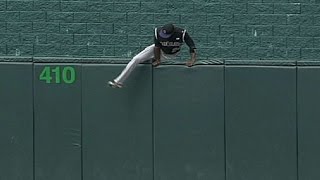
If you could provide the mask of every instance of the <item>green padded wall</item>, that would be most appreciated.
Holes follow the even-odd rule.
[[[236,180],[243,179],[249,180],[264,179],[281,180],[285,179],[296,180],[320,179],[319,161],[320,142],[316,139],[320,138],[318,103],[320,88],[318,84],[320,73],[319,62],[302,62],[288,61],[226,61],[224,66],[220,62],[204,61],[191,68],[170,62],[155,68],[145,64],[139,66],[122,89],[111,89],[106,83],[120,73],[126,64],[94,64],[90,61],[109,63],[115,62],[93,59],[35,58],[35,63],[29,58],[17,58],[1,57],[0,65],[0,179],[17,180],[93,180],[113,179],[118,180],[160,180],[183,179],[189,180],[198,179]],[[70,71],[64,71],[74,69],[75,80],[70,82]],[[57,60],[62,63],[53,63]]]
[[[225,111],[226,115],[226,160],[227,180],[237,180],[241,179],[250,180],[264,179],[281,180],[288,179],[293,180],[297,179],[297,154],[296,131],[296,68],[288,66],[245,66],[230,65],[226,67],[225,77],[226,99],[226,107]]]
[[[35,63],[34,68],[34,79],[35,125],[35,180],[77,180],[81,179],[81,96],[81,64],[49,63]],[[68,84],[61,80],[60,82],[62,83],[55,83],[57,78],[55,74],[61,74],[61,79],[63,70],[66,67],[72,67],[75,71],[75,82]],[[50,72],[53,79],[50,84],[43,80],[39,80],[41,74],[46,67],[50,67]],[[53,70],[59,66],[61,73],[54,73]],[[71,75],[67,73],[67,77],[71,77]]]
[[[7,180],[33,180],[33,94],[32,71],[33,73],[32,63],[24,62],[15,63],[15,62],[7,63],[9,62],[0,62],[0,179]]]
[[[169,180],[180,179],[191,180],[195,179],[210,180],[225,180],[224,147],[224,67],[211,65],[205,66],[200,65],[190,68],[179,65],[168,65],[159,67],[154,69],[153,86],[153,111],[154,123],[155,163],[154,161],[155,180]]]
[[[149,180],[153,178],[152,155],[152,77],[150,65],[140,65],[128,80],[125,85],[126,87],[122,89],[114,89],[107,86],[107,82],[120,73],[125,66],[123,65],[87,64],[83,66],[83,87],[82,94],[83,104],[82,108],[83,118],[83,180],[103,180],[107,179],[118,180]]]
[[[305,67],[298,67],[298,90],[297,88],[298,96],[298,128],[299,161],[299,180],[320,179],[320,171],[319,173],[320,166],[319,162],[320,158],[319,151],[320,153],[320,123],[319,119],[320,115],[319,109],[320,89],[319,83],[320,71],[320,66],[307,66]]]

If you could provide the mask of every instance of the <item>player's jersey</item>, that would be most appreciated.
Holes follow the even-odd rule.
[[[159,35],[160,31],[161,28],[155,28],[155,30],[154,43],[156,47],[160,47],[163,52],[167,54],[174,54],[180,51],[183,43],[186,42],[190,49],[190,52],[194,52],[194,49],[196,49],[195,45],[192,39],[184,29],[177,27],[175,27],[174,32],[169,38],[163,38]]]

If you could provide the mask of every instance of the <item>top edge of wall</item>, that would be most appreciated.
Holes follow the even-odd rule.
[[[73,63],[96,64],[126,64],[132,59],[128,58],[106,57],[101,58],[81,57],[28,57],[6,56],[0,57],[0,62],[23,62],[46,63]],[[198,59],[194,65],[242,65],[265,66],[320,66],[320,60],[258,60],[250,59],[246,60],[232,59],[208,59],[206,60]],[[171,60],[167,61],[163,61],[161,65],[185,65],[186,61],[182,60]],[[151,60],[150,60],[142,64],[150,64]]]
[[[72,57],[34,57],[33,60],[36,63],[96,63],[115,64],[123,64],[129,62],[129,59],[123,58],[115,58],[111,57],[101,58],[90,58],[78,57],[80,58]]]
[[[31,57],[9,57],[3,56],[1,57],[0,58],[0,62],[33,62],[33,58]]]
[[[297,64],[299,66],[320,66],[320,60],[316,60],[312,61],[311,60],[307,61],[298,61]]]
[[[225,63],[227,65],[245,65],[262,66],[295,66],[297,65],[297,61],[295,60],[226,60]]]

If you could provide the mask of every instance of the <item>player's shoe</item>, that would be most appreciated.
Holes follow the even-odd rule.
[[[118,83],[113,80],[111,81],[109,81],[108,84],[110,87],[115,88],[121,88],[124,86],[120,83]]]

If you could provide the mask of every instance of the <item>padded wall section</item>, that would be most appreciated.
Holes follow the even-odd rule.
[[[298,67],[298,125],[299,129],[298,133],[299,157],[299,179],[302,180],[316,179],[320,179],[320,171],[319,173],[320,166],[319,162],[320,158],[319,151],[320,153],[320,140],[319,142],[320,134],[320,114],[319,110],[320,90],[319,82],[320,72],[320,66],[307,67]]]
[[[107,179],[120,180],[149,180],[153,178],[152,153],[152,80],[151,65],[139,65],[125,84],[125,88],[121,89],[114,89],[108,86],[106,83],[120,73],[125,66],[121,65],[83,64],[83,92],[82,90],[83,105],[82,109],[83,113],[83,180],[103,180]]]
[[[77,180],[81,179],[81,94],[81,65],[79,64],[51,63],[35,63],[34,68],[34,88],[35,110],[35,180]]]
[[[17,63],[13,62],[9,63],[5,62],[0,62],[0,179],[21,180],[19,179],[29,180],[33,180],[33,94],[32,71],[33,73],[32,63],[22,62]]]
[[[224,147],[224,67],[211,65],[205,66],[200,65],[190,68],[179,65],[170,65],[166,66],[160,66],[154,69],[153,86],[153,97],[154,101],[153,108],[154,118],[155,150],[155,180],[165,180],[182,179],[189,180],[193,179],[212,180],[225,180]]]
[[[296,132],[296,67],[255,66],[241,66],[231,65],[226,67],[226,71],[225,75],[226,81],[226,144],[226,158],[227,180],[238,180],[239,178],[248,180],[267,179],[279,180],[288,179],[294,180],[297,179],[297,155]]]

